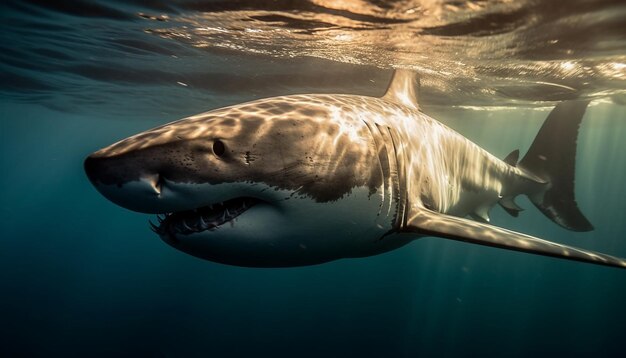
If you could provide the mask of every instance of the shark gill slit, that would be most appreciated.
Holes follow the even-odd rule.
[[[381,189],[383,201],[380,206],[379,215],[384,214],[385,216],[389,216],[393,202],[393,193],[392,182],[390,176],[389,161],[387,149],[383,141],[379,132],[374,130],[370,124],[363,119],[362,122],[367,129],[374,143],[378,162],[378,170],[381,177]],[[394,218],[391,223],[393,225],[395,218]],[[382,212],[386,209],[386,212]]]
[[[395,224],[397,229],[405,227],[407,222],[407,217],[409,210],[407,210],[408,200],[407,194],[406,171],[404,164],[406,159],[405,154],[401,147],[399,150],[397,143],[398,139],[395,134],[395,132],[390,126],[385,126],[386,130],[389,136],[393,152],[392,159],[396,167],[397,182],[398,190],[398,210]]]

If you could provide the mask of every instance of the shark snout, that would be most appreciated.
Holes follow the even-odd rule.
[[[124,158],[104,158],[91,155],[85,159],[84,166],[86,174],[94,186],[115,186],[120,188],[131,182],[139,182],[145,187],[145,191],[152,195],[160,195],[163,184],[162,177],[158,170],[146,170],[145,168],[135,167],[124,162]]]
[[[125,155],[109,157],[101,156],[92,154],[84,160],[84,168],[88,178],[97,190],[108,199],[121,206],[138,212],[160,212],[165,201],[161,200],[161,195],[165,185],[162,174],[157,165],[143,165],[135,158],[130,158]]]
[[[190,204],[187,199],[194,193],[189,193],[190,189],[203,182],[204,178],[199,177],[200,168],[210,167],[209,163],[202,161],[201,153],[191,151],[180,143],[173,143],[169,145],[162,145],[123,152],[110,152],[105,149],[96,152],[87,157],[84,162],[84,168],[88,178],[99,192],[114,203],[131,210],[148,213],[158,213],[175,211],[183,207],[187,209]]]

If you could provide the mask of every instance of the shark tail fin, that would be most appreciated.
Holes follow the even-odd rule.
[[[523,159],[518,163],[518,167],[547,182],[547,190],[528,196],[534,205],[541,210],[543,214],[556,223],[567,229],[574,231],[593,231],[593,225],[587,220],[578,207],[575,198],[574,192],[576,149],[579,127],[589,101],[566,101],[559,104],[551,111]]]

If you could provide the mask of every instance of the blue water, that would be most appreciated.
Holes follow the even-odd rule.
[[[81,163],[90,152],[137,132],[197,112],[271,95],[319,91],[381,95],[393,64],[343,62],[308,52],[290,57],[277,49],[275,55],[245,50],[258,49],[254,45],[236,50],[154,35],[145,29],[178,28],[172,23],[227,2],[173,8],[157,1],[52,7],[38,1],[10,2],[0,7],[0,355],[6,357],[529,357],[529,356],[622,357],[625,347],[626,271],[426,237],[388,254],[362,259],[339,260],[324,265],[289,269],[245,269],[203,261],[169,248],[148,229],[148,215],[123,210],[100,196],[85,177]],[[607,52],[594,48],[570,61],[603,61],[606,77],[546,74],[562,80],[557,84],[573,87],[579,82],[593,83],[576,93],[595,100],[587,110],[578,141],[577,203],[597,229],[589,233],[570,233],[544,218],[527,200],[518,200],[527,211],[512,219],[498,207],[491,212],[493,224],[575,246],[626,257],[626,107],[618,104],[626,86],[615,63],[624,63],[623,38],[610,31],[612,22],[599,26],[600,37],[623,40]],[[525,152],[553,103],[536,99],[538,91],[503,92],[512,83],[490,82],[497,91],[474,102],[470,92],[463,98],[440,84],[433,74],[424,85],[424,110],[500,157],[517,148]],[[299,11],[317,11],[310,1],[302,10],[288,2],[262,3],[290,15]],[[169,21],[148,20],[137,13],[168,14]],[[572,92],[550,92],[545,101],[567,98]],[[464,87],[469,80],[458,73],[450,81]],[[605,8],[579,10],[592,18]],[[338,10],[327,11],[337,16],[355,19]],[[360,13],[359,21],[377,22]],[[444,105],[447,99],[459,106]]]

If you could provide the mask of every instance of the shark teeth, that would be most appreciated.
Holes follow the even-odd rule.
[[[225,223],[231,221],[256,204],[261,202],[257,199],[245,197],[241,197],[222,202],[216,203],[201,207],[179,212],[159,214],[157,216],[158,225],[149,222],[151,230],[161,236],[166,235],[171,238],[178,234],[186,235],[209,230],[214,230]]]

